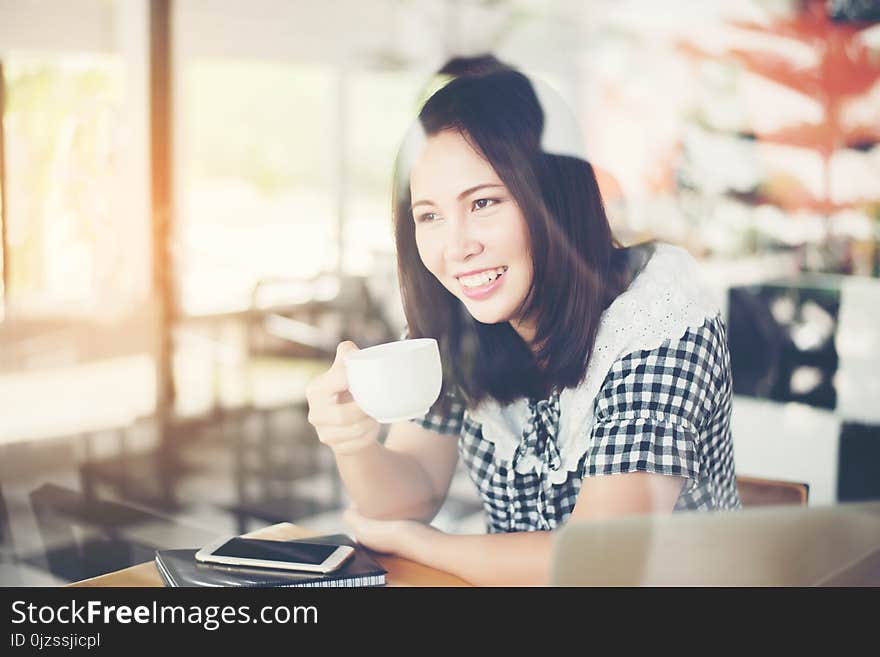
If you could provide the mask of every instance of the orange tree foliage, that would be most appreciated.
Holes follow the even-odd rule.
[[[824,163],[824,193],[822,199],[814,199],[803,190],[790,189],[788,198],[778,199],[781,205],[808,206],[826,213],[852,204],[835,204],[831,203],[829,173],[831,156],[839,149],[851,147],[869,147],[880,142],[880,125],[874,123],[848,124],[843,120],[842,111],[847,102],[869,92],[880,79],[880,55],[871,51],[861,38],[861,33],[874,24],[869,22],[835,22],[826,13],[824,0],[802,0],[794,15],[764,24],[736,21],[729,23],[734,27],[773,38],[783,37],[808,47],[815,55],[812,65],[804,66],[783,55],[762,50],[729,49],[722,57],[735,59],[750,71],[807,96],[819,102],[823,110],[823,119],[818,123],[805,123],[790,125],[774,131],[754,131],[758,139],[764,142],[808,148],[819,153]],[[680,44],[683,52],[703,58],[713,57],[690,44]],[[878,199],[858,199],[863,203]]]

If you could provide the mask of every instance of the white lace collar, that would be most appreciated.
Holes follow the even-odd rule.
[[[712,293],[702,282],[698,263],[683,248],[659,243],[648,263],[630,285],[603,313],[585,379],[579,387],[562,390],[559,401],[559,423],[556,440],[562,466],[557,469],[548,469],[537,454],[529,454],[517,460],[516,471],[525,474],[533,470],[540,476],[547,476],[552,484],[562,484],[577,466],[586,449],[593,422],[593,409],[595,398],[612,364],[620,358],[635,351],[656,349],[666,340],[679,340],[689,328],[700,326],[719,312],[719,305]],[[496,458],[509,464],[524,438],[524,431],[530,412],[528,400],[521,399],[503,406],[490,398],[468,413],[469,417],[482,425],[483,438],[494,444]]]

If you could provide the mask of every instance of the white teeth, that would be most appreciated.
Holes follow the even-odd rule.
[[[487,284],[492,281],[506,271],[508,267],[500,267],[495,270],[486,271],[470,276],[460,277],[459,280],[464,287],[479,287]]]

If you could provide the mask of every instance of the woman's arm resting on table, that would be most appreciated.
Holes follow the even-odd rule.
[[[351,510],[346,516],[360,542],[376,551],[393,553],[436,569],[452,573],[473,584],[485,586],[543,586],[549,582],[553,540],[552,533],[547,531],[503,533],[480,535],[461,535],[447,534],[423,524],[412,522],[390,523],[366,519]],[[650,513],[671,512],[683,484],[684,478],[640,472],[585,478],[576,505],[569,520],[597,519]]]
[[[400,422],[392,425],[384,445],[374,442],[363,448],[348,454],[336,454],[336,461],[344,486],[361,513],[367,517],[379,519],[413,519],[430,523],[445,499],[458,460],[457,443],[455,438],[427,430],[411,422]]]

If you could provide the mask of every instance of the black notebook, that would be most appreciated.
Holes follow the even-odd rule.
[[[356,587],[381,586],[385,584],[386,571],[361,547],[344,534],[338,534],[304,539],[309,542],[336,545],[349,545],[355,548],[355,555],[337,571],[325,574],[203,563],[195,559],[196,549],[157,550],[155,562],[166,586],[175,587]]]

